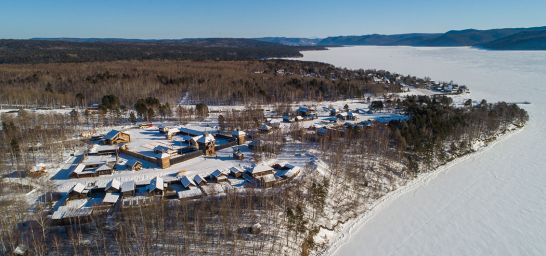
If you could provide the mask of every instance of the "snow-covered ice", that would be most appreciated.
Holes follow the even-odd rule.
[[[546,153],[546,60],[546,52],[486,51],[468,48],[359,47],[333,48],[327,51],[316,51],[304,52],[303,60],[327,62],[341,67],[386,69],[390,71],[422,77],[429,76],[434,80],[455,82],[468,85],[475,100],[518,102],[529,101],[531,105],[522,105],[530,113],[530,121],[523,130],[505,138],[484,150],[460,160],[441,170],[428,179],[424,179],[410,189],[406,189],[386,198],[370,215],[360,219],[328,252],[337,255],[546,255]]]

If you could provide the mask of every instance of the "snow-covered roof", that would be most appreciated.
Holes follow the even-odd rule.
[[[109,203],[113,204],[117,202],[119,199],[119,194],[111,193],[106,193],[106,194],[102,202],[105,203]]]
[[[65,218],[78,217],[87,216],[91,215],[92,212],[92,208],[87,208],[89,207],[83,208],[75,208],[64,206],[60,206],[53,214],[51,219],[58,220]]]
[[[217,178],[223,175],[225,175],[221,170],[217,169],[211,173],[210,176],[210,177],[214,177]]]
[[[207,183],[205,179],[201,176],[198,174],[194,176],[193,180],[194,180],[196,184],[198,184],[203,183],[201,182]]]
[[[177,195],[179,199],[186,198],[190,198],[202,196],[202,194],[203,194],[201,190],[197,188],[191,188],[193,189],[182,190],[177,192]]]
[[[242,173],[244,172],[241,168],[237,167],[230,167],[229,170],[232,174]]]
[[[105,145],[93,144],[91,148],[89,149],[89,153],[93,154],[93,153],[97,154],[95,153],[106,151],[111,151],[116,150],[118,149],[118,145]]]
[[[180,127],[179,130],[181,133],[187,134],[193,136],[198,136],[203,134],[204,133],[196,130],[195,130],[183,127]]]
[[[180,130],[177,128],[171,128],[167,130],[167,133],[170,134],[174,134],[179,132]]]
[[[105,135],[104,134],[104,139],[109,140],[111,140],[115,138],[120,132],[119,130],[112,130],[109,132]]]
[[[275,174],[268,174],[263,176],[262,175],[262,180],[266,183],[270,182],[274,182],[276,179],[274,175]]]
[[[157,189],[162,190],[164,190],[164,183],[162,178],[160,177],[156,177],[151,180],[149,185],[148,187],[148,191],[153,191]]]
[[[106,171],[111,170],[113,169],[109,166],[105,164],[104,164],[100,166],[95,170],[98,171]]]
[[[126,163],[127,166],[132,168],[137,164],[142,164],[139,160],[133,159],[129,159]]]
[[[114,156],[106,155],[89,155],[85,157],[85,158],[82,162],[82,164],[87,165],[98,165],[107,163],[111,163],[116,161],[116,159]]]
[[[195,182],[194,184],[193,180],[189,179],[188,177],[184,175],[185,176],[180,177],[180,181],[181,183],[184,188],[188,188],[188,187],[193,185],[194,186],[195,186]]]
[[[161,152],[165,153],[172,149],[172,148],[165,145],[158,145],[154,147],[154,151]]]
[[[215,141],[215,139],[213,135],[211,134],[205,133],[207,134],[205,134],[197,140],[197,142],[202,143],[207,143]]]
[[[217,183],[211,183],[201,187],[205,193],[205,194],[209,195],[213,195],[222,194],[225,192],[223,186]]]
[[[71,190],[72,191],[79,193],[81,193],[85,190],[86,186],[85,185],[81,183],[78,183],[74,185]]]
[[[135,181],[133,180],[128,180],[130,181],[126,181],[121,184],[121,191],[122,193],[127,192],[134,191],[135,189]]]
[[[251,174],[257,174],[273,170],[273,168],[272,167],[265,164],[258,164],[252,169],[250,171]]]
[[[160,153],[162,154],[158,154],[158,158],[160,158],[161,159],[170,157],[172,155],[165,153]]]
[[[113,179],[107,184],[106,189],[107,190],[112,189],[119,190],[121,187],[121,182],[117,179]]]

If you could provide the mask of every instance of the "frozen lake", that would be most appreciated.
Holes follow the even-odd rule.
[[[413,189],[381,204],[371,217],[358,224],[331,252],[336,255],[546,255],[546,52],[517,52],[485,51],[469,48],[439,48],[377,47],[351,47],[333,48],[327,51],[316,51],[304,52],[303,60],[321,61],[348,68],[375,68],[423,77],[428,76],[435,80],[455,82],[468,85],[473,99],[502,100],[509,102],[529,101],[533,104],[522,106],[530,113],[530,121],[524,130],[504,139],[485,150],[471,156],[439,173],[436,177]]]

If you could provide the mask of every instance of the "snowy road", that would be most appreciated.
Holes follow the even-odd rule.
[[[473,99],[485,98],[489,101],[500,101],[516,102],[531,101],[531,105],[522,105],[530,113],[530,122],[522,131],[503,139],[494,145],[455,164],[413,189],[385,201],[371,216],[360,221],[330,252],[337,255],[546,255],[546,52],[504,52],[484,51],[468,48],[359,47],[346,47],[323,51],[305,52],[303,59],[331,63],[337,66],[353,68],[375,68],[424,77],[429,76],[434,80],[453,81],[470,86]]]

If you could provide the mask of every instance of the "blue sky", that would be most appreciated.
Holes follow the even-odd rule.
[[[324,1],[296,0],[251,1],[247,0],[181,0],[177,1],[165,0],[160,1],[144,0],[113,0],[109,1],[95,0],[50,1],[44,0],[24,0],[10,1],[0,0],[0,38],[63,37],[112,37],[137,38],[235,37],[290,36],[316,37],[378,33],[386,34],[416,32],[444,32],[451,29],[475,28],[479,29],[511,27],[546,26],[546,0],[495,1],[489,0],[435,0],[377,0],[373,1],[361,0],[328,0]]]

